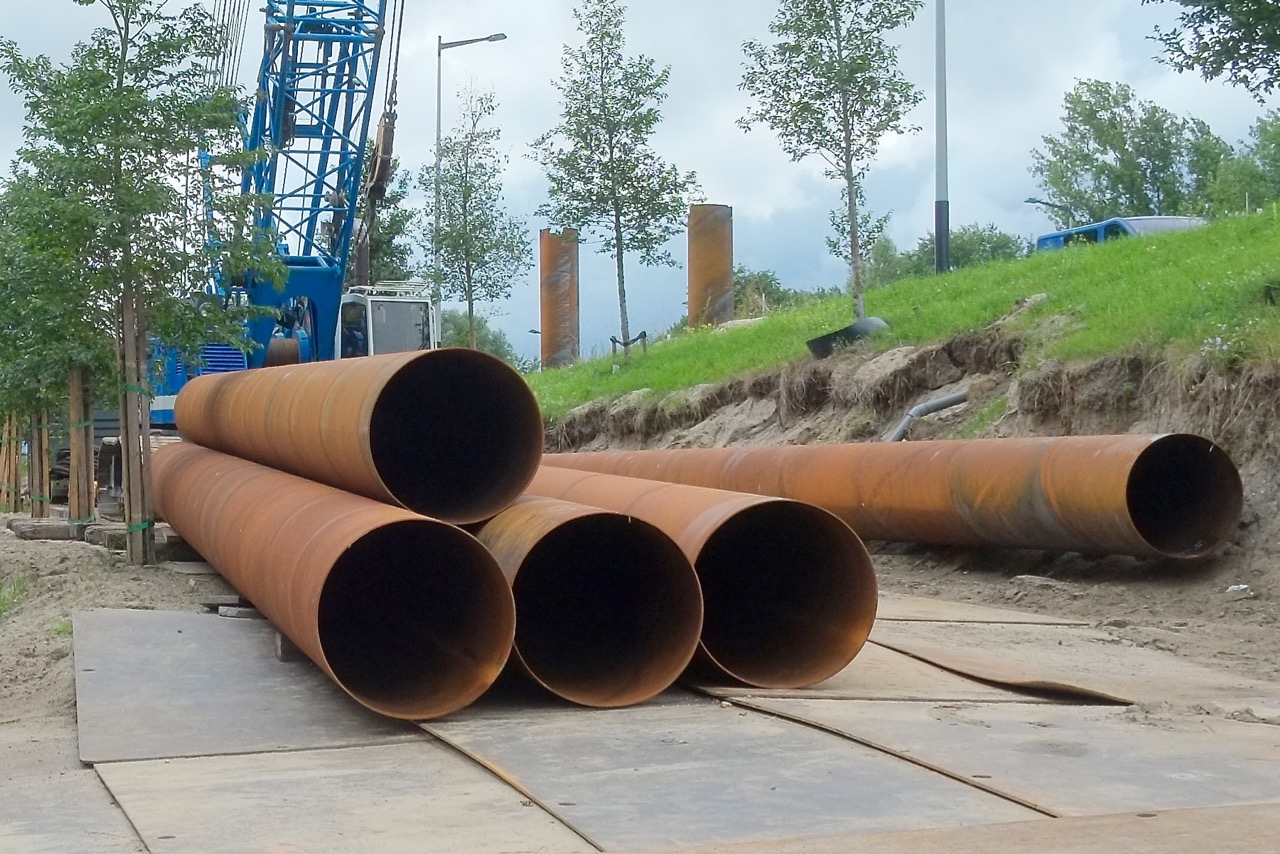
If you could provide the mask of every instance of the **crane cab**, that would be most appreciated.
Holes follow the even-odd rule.
[[[341,296],[340,313],[334,351],[338,359],[439,348],[439,334],[430,297],[422,294],[420,285],[406,284],[381,284],[376,286],[353,288]]]

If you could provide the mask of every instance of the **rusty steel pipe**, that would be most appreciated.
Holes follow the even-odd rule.
[[[797,502],[620,477],[542,467],[529,485],[529,493],[621,512],[654,525],[676,541],[696,570],[703,592],[704,622],[699,647],[700,659],[739,681],[760,688],[797,688],[815,684],[841,671],[864,645],[874,621],[877,602],[875,574],[867,551],[849,527],[826,511]]]
[[[718,325],[732,320],[734,315],[733,270],[733,226],[732,207],[726,205],[699,204],[688,207],[688,323],[690,330],[705,325]]]
[[[541,366],[546,369],[572,366],[578,359],[580,343],[579,257],[579,233],[577,229],[567,228],[558,234],[548,229],[541,230],[539,240],[541,344]]]
[[[513,590],[517,616],[515,659],[532,679],[553,693],[571,702],[594,707],[619,707],[646,701],[672,685],[689,663],[697,649],[703,618],[702,596],[695,571],[679,547],[656,527],[622,514],[551,499],[525,496],[486,524],[476,536],[496,558]]]
[[[178,429],[188,441],[449,522],[475,522],[492,516],[516,498],[537,468],[544,435],[536,400],[520,375],[498,358],[467,349],[446,349],[205,375],[192,379],[179,393],[174,410]]]
[[[157,448],[152,461],[157,512],[353,699],[374,711],[397,719],[418,720],[444,715],[471,703],[497,678],[509,654],[514,636],[515,612],[511,592],[496,563],[479,542],[457,527],[188,443],[177,443]]]
[[[1192,434],[1032,438],[675,450],[549,455],[544,464],[787,497],[824,507],[843,519],[863,538],[957,545],[1032,548],[1147,557],[1195,558],[1210,554],[1227,542],[1238,522],[1243,504],[1241,479],[1229,456],[1210,441]]]

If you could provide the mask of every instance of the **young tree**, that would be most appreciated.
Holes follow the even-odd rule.
[[[1050,213],[1060,226],[1121,216],[1203,213],[1207,201],[1208,188],[1219,165],[1232,150],[1201,121],[1181,118],[1153,103],[1138,100],[1131,86],[1095,80],[1080,81],[1064,98],[1063,133],[1043,138],[1044,150],[1033,150],[1031,172],[1038,177],[1046,199],[1069,210]]]
[[[1244,86],[1260,100],[1280,86],[1280,7],[1272,0],[1175,0],[1183,7],[1177,27],[1169,30],[1157,29],[1155,37],[1165,48],[1165,61],[1180,71],[1199,70],[1205,79],[1225,77],[1234,84]],[[1169,0],[1143,0],[1144,4]]]
[[[578,47],[563,47],[561,78],[554,83],[561,96],[561,122],[534,142],[535,157],[548,173],[550,202],[537,211],[558,227],[576,227],[600,238],[599,251],[614,257],[619,306],[620,328],[625,354],[631,352],[625,277],[625,256],[637,252],[642,264],[675,266],[673,258],[660,247],[680,230],[697,187],[695,173],[684,173],[660,159],[649,144],[658,123],[671,68],[656,69],[653,60],[642,55],[626,58],[624,32],[625,8],[619,0],[585,0],[573,13],[584,42]]]
[[[897,69],[897,48],[885,41],[885,34],[912,21],[922,0],[780,0],[779,9],[769,28],[778,41],[770,45],[751,40],[742,46],[747,59],[741,85],[758,103],[738,124],[747,130],[762,122],[777,134],[785,151],[795,162],[815,154],[826,163],[828,176],[842,183],[844,211],[835,221],[848,229],[832,246],[835,252],[849,261],[855,316],[865,317],[862,268],[863,254],[858,206],[861,180],[885,135],[906,131],[905,115],[923,96]]]
[[[205,313],[183,298],[217,265],[231,272],[252,269],[261,281],[280,281],[284,271],[273,259],[273,240],[250,227],[252,209],[264,201],[235,192],[229,169],[244,163],[239,155],[239,102],[230,88],[210,88],[210,65],[223,55],[224,38],[203,7],[195,5],[175,15],[165,14],[161,0],[75,0],[80,5],[101,4],[112,22],[75,48],[69,65],[56,67],[47,57],[25,58],[11,41],[0,42],[0,66],[26,101],[26,144],[19,153],[21,167],[59,190],[58,218],[47,238],[54,250],[75,261],[73,274],[48,299],[82,299],[112,317],[119,388],[121,439],[125,454],[125,513],[130,563],[141,564],[153,560],[154,538],[149,483],[149,343],[155,333],[190,353],[204,339],[244,341],[243,315],[235,311]],[[208,151],[214,168],[203,171],[196,150]]]
[[[524,223],[509,215],[502,204],[502,174],[508,158],[499,151],[500,130],[484,126],[497,109],[492,93],[473,90],[462,92],[459,128],[442,141],[440,154],[440,205],[437,223],[429,212],[424,218],[422,241],[424,250],[439,256],[439,281],[432,282],[445,298],[466,302],[469,327],[468,346],[475,348],[477,339],[476,304],[499,301],[510,294],[513,281],[532,266],[531,248]],[[434,171],[424,167],[418,181],[424,192],[434,188]]]

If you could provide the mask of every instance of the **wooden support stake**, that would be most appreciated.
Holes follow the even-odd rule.
[[[123,292],[120,321],[121,367],[125,385],[121,395],[121,446],[123,457],[124,518],[127,526],[126,548],[128,563],[136,566],[153,564],[155,560],[155,542],[148,484],[150,450],[149,419],[149,401],[147,389],[146,362],[147,344],[139,294],[133,284],[127,284]]]
[[[95,477],[92,416],[92,401],[85,368],[78,366],[69,371],[69,441],[71,453],[68,487],[68,516],[74,535],[78,538],[83,536],[84,528],[94,521],[95,509],[94,481]]]
[[[2,446],[0,446],[0,511],[10,513],[19,512],[20,484],[19,467],[16,456],[19,449],[19,441],[16,429],[16,417],[11,414],[4,415]]]

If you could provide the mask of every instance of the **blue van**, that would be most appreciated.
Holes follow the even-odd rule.
[[[1133,216],[1112,218],[1104,221],[1075,227],[1042,235],[1036,239],[1036,250],[1047,250],[1060,249],[1069,244],[1084,243],[1096,243],[1127,236],[1135,236],[1163,232],[1185,230],[1205,225],[1207,221],[1200,217],[1178,216]]]

